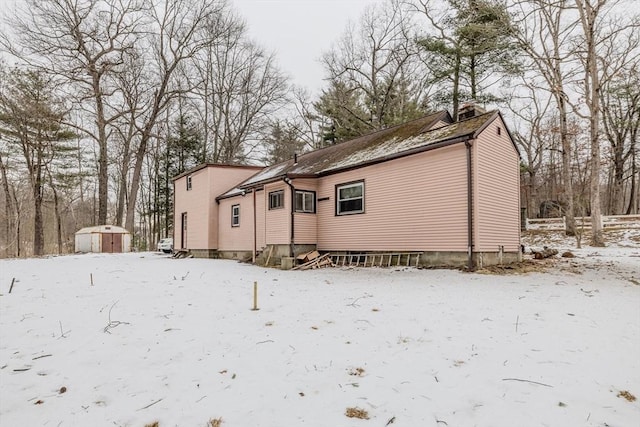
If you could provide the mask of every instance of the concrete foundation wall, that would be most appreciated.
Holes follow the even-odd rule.
[[[449,267],[466,268],[468,261],[467,252],[440,252],[432,251],[420,253],[420,267]],[[521,253],[507,252],[502,253],[496,252],[482,252],[474,254],[474,261],[477,268],[481,268],[492,265],[506,264],[523,261]],[[189,252],[196,258],[212,258],[246,260],[252,257],[252,251],[220,251],[208,249],[193,249]],[[269,266],[281,266],[282,260],[289,257],[290,245],[270,245],[256,259],[256,264],[264,266],[272,246],[273,248],[269,262]],[[294,245],[294,256],[311,251],[316,249],[315,245]],[[382,254],[389,253],[382,251],[373,251],[369,252],[362,252],[363,255]],[[332,251],[331,254],[347,254],[343,251]],[[406,265],[406,258],[402,258],[401,265]],[[414,266],[414,260],[410,264]]]
[[[195,258],[219,258],[219,255],[217,250],[213,249],[190,249],[189,252]]]

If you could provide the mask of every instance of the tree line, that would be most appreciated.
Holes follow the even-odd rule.
[[[158,239],[172,234],[172,178],[200,163],[272,164],[302,152],[342,141],[416,118],[438,109],[449,109],[455,118],[461,105],[470,102],[504,111],[521,154],[521,203],[529,216],[566,215],[569,234],[577,234],[574,216],[590,214],[594,222],[591,244],[604,245],[599,219],[602,214],[639,213],[638,130],[640,126],[640,14],[629,0],[387,0],[369,5],[357,22],[350,23],[320,58],[326,82],[320,94],[293,85],[277,64],[277,56],[249,38],[247,25],[227,0],[27,0],[5,19],[0,44],[0,166],[2,189],[0,211],[2,256],[22,256],[73,251],[73,232],[86,225],[118,224],[133,232],[137,249],[149,249]]]

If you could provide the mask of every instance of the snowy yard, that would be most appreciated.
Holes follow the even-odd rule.
[[[152,252],[117,255],[82,255],[0,262],[0,426],[144,426],[158,420],[160,426],[204,426],[212,419],[222,418],[222,427],[277,426],[449,426],[631,426],[640,424],[640,398],[640,248],[633,246],[576,250],[577,258],[559,260],[544,272],[502,275],[472,274],[449,270],[381,269],[330,269],[288,273],[229,261],[192,259],[176,260]],[[254,280],[258,282],[260,311],[251,311]],[[347,408],[362,408],[370,419],[348,418]]]

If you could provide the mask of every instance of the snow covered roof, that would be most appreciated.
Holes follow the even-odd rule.
[[[77,231],[75,234],[85,234],[102,233],[109,234],[107,233],[120,234],[127,234],[130,232],[124,228],[118,226],[110,225],[102,225],[98,226],[85,227]]]
[[[382,130],[341,143],[299,155],[295,164],[293,159],[265,168],[238,186],[240,189],[254,187],[286,177],[296,178],[321,176],[388,160],[439,146],[442,143],[452,143],[473,138],[500,113],[494,111],[479,115],[462,121],[451,123],[451,117],[445,110],[394,127]],[[450,124],[442,126],[443,122]]]

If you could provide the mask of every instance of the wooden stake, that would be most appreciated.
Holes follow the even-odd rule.
[[[90,278],[91,286],[92,286],[94,285],[93,280],[93,276],[91,272],[90,274]]]
[[[253,306],[252,311],[255,311],[259,310],[257,302],[257,281],[254,281],[253,292]]]
[[[14,285],[15,279],[16,278],[12,278],[12,281],[10,286],[9,293],[11,293]]]

